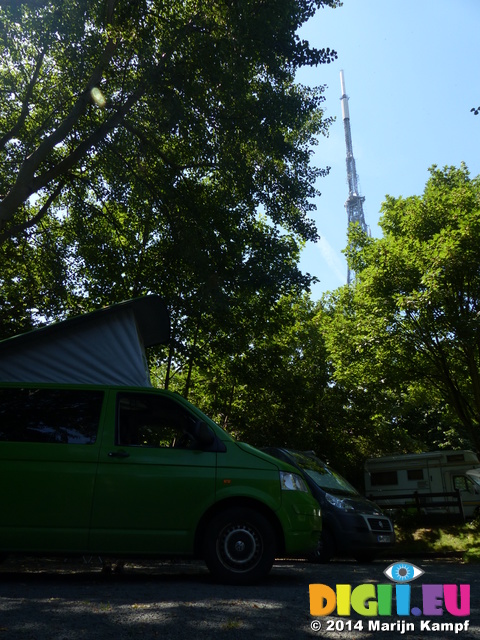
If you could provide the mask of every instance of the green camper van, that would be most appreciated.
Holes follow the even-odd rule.
[[[316,547],[321,530],[321,512],[305,483],[292,467],[234,439],[180,395],[149,386],[143,347],[167,339],[168,315],[158,296],[148,296],[17,336],[0,343],[0,479],[3,489],[0,501],[0,553],[85,554],[119,557],[180,555],[203,558],[213,575],[221,582],[243,584],[254,582],[268,574],[276,556],[303,556]]]

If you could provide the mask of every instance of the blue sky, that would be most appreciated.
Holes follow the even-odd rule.
[[[474,116],[469,110],[480,105],[480,0],[344,0],[343,7],[321,9],[302,29],[300,35],[318,48],[330,47],[338,52],[337,62],[301,71],[297,81],[312,86],[327,84],[325,107],[326,116],[337,116],[328,138],[321,137],[312,160],[316,166],[331,166],[330,176],[319,180],[317,185],[322,194],[315,202],[318,210],[312,214],[322,239],[317,243],[309,243],[302,254],[301,269],[320,278],[320,283],[312,288],[313,299],[346,283],[347,267],[342,251],[346,243],[347,218],[344,203],[348,194],[345,159],[346,155],[340,97],[340,69],[344,72],[349,105],[353,147],[361,195],[365,196],[364,214],[373,236],[380,237],[382,232],[378,225],[381,204],[387,194],[393,196],[421,195],[429,176],[428,169],[432,164],[458,166],[464,161],[473,177],[480,174],[480,116]]]

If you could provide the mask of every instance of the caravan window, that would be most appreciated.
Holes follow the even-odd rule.
[[[423,480],[424,478],[424,474],[423,469],[409,469],[411,470],[407,470],[407,479],[410,481],[414,481]]]
[[[0,392],[0,441],[49,443],[60,444],[93,444],[96,440],[104,394],[100,391],[40,388],[2,388]]]
[[[398,485],[397,471],[380,471],[378,472],[371,472],[371,486]]]

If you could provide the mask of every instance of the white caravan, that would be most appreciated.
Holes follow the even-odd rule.
[[[455,504],[455,499],[435,494],[452,493],[459,490],[465,517],[471,517],[480,512],[480,463],[476,453],[466,450],[446,450],[441,451],[413,454],[402,454],[368,459],[365,463],[365,494],[385,509],[408,505],[415,506],[415,493],[420,497],[422,509],[439,513],[458,513],[458,508]],[[447,506],[444,502],[451,502],[452,506]]]

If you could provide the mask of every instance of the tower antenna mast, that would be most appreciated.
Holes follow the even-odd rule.
[[[346,160],[348,191],[348,197],[345,203],[345,208],[347,212],[348,222],[349,228],[352,223],[358,223],[363,231],[368,234],[369,230],[365,220],[363,209],[363,204],[365,197],[359,195],[358,179],[353,151],[348,102],[348,97],[345,90],[344,72],[341,69],[340,74],[342,97],[341,95],[342,115],[344,126],[346,149]],[[347,276],[347,283],[350,284],[352,275],[349,267],[348,269]]]

